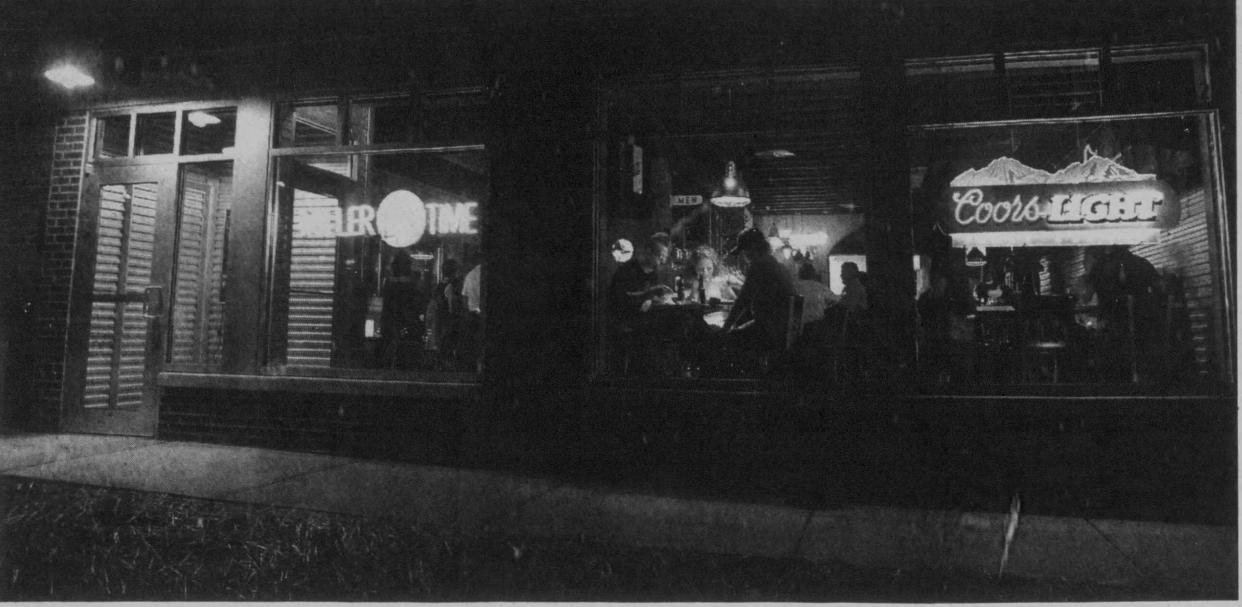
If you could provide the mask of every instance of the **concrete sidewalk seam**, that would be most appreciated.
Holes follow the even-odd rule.
[[[789,554],[791,558],[802,558],[802,550],[803,542],[807,535],[811,522],[815,516],[817,511],[816,509],[808,509],[801,528],[796,537],[795,542],[791,549]]]
[[[1089,518],[1083,517],[1082,519],[1116,552],[1122,556],[1136,571],[1140,576],[1151,577],[1152,575],[1139,565],[1137,561],[1127,552],[1122,548]]]
[[[54,464],[78,462],[104,456],[111,456],[129,453],[141,450],[145,450],[152,449],[160,443],[153,444],[139,445],[116,450],[93,453],[65,458],[58,458],[46,460],[31,464],[9,468],[0,469],[0,475],[21,475],[21,471],[44,467]]]
[[[269,487],[298,478],[354,465],[358,462],[350,461],[328,465],[321,468],[310,469],[293,474],[250,486],[239,487],[205,497],[208,499],[215,499],[233,501],[229,496],[246,491],[251,491]]]

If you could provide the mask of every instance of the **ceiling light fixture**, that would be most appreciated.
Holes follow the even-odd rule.
[[[44,72],[44,76],[49,80],[68,90],[91,86],[95,83],[95,79],[78,67],[70,64],[64,64],[51,68]]]
[[[717,206],[727,208],[743,207],[751,203],[751,199],[748,190],[738,174],[735,162],[729,161],[726,166],[726,174],[720,185],[715,188],[710,199],[711,203]]]

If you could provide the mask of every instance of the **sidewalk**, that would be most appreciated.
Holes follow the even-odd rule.
[[[477,471],[228,446],[87,435],[16,435],[0,437],[0,475],[167,493],[189,497],[259,503],[364,516],[395,517],[462,533],[498,531],[550,538],[582,538],[609,543],[897,568],[950,570],[995,577],[1001,559],[1007,522],[1006,515],[867,507],[817,510],[639,495],[573,486],[548,480]],[[1020,518],[1009,552],[1006,576],[1120,585],[1146,584],[1168,589],[1213,590],[1224,596],[1237,594],[1237,528],[1028,516]]]

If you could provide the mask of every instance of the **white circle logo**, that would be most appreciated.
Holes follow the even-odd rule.
[[[376,225],[378,233],[384,242],[395,248],[407,247],[418,242],[424,234],[426,227],[426,211],[423,201],[415,194],[407,190],[396,190],[385,196],[381,202],[376,214]]]

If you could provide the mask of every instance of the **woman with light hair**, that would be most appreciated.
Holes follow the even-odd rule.
[[[727,270],[721,263],[715,250],[706,245],[700,245],[691,252],[686,271],[688,275],[687,284],[690,290],[690,297],[697,300],[702,299],[704,303],[713,299],[721,301],[730,301],[736,299],[735,287],[741,286],[741,282],[732,277]]]

